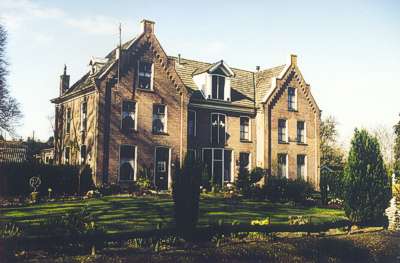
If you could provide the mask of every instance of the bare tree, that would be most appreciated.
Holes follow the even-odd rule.
[[[374,136],[378,139],[385,164],[389,166],[391,169],[394,159],[394,136],[393,132],[391,128],[383,125],[379,125],[374,128],[371,131]]]
[[[7,86],[6,77],[8,73],[8,65],[5,54],[7,39],[7,35],[6,31],[0,23],[0,130],[5,131],[11,134],[11,135],[15,135],[15,127],[22,116],[17,102],[10,94]]]

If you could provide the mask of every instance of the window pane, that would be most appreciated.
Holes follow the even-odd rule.
[[[152,68],[152,64],[147,62],[140,62],[139,65],[139,88],[144,89],[150,89],[151,80]]]
[[[165,132],[165,105],[154,105],[153,108],[153,132]]]
[[[304,179],[305,177],[305,155],[298,155],[297,158],[297,177],[300,178]]]
[[[285,154],[278,154],[278,176],[285,177],[287,177],[287,172],[286,174],[287,169],[286,164],[287,155]]]
[[[240,152],[242,153],[239,154],[239,168],[242,172],[243,169],[247,169],[248,171],[250,162],[249,157],[250,156],[249,153]]]
[[[120,159],[134,159],[134,146],[126,145],[121,145],[120,150]]]
[[[225,78],[220,76],[218,76],[218,99],[219,99],[223,100],[224,98],[224,94],[225,82]]]
[[[218,114],[212,114],[211,117],[211,128],[212,144],[217,144],[218,142],[218,130],[219,124],[218,119]]]
[[[240,139],[243,140],[248,140],[249,138],[249,118],[245,117],[241,117],[240,120]]]
[[[230,150],[224,150],[224,181],[226,182],[230,182],[231,180],[231,161],[232,151]]]
[[[216,76],[212,76],[212,97],[213,99],[217,99],[218,93],[218,77]]]
[[[192,111],[189,111],[188,116],[188,135],[191,136],[195,136],[196,132],[195,133],[196,125],[196,112]]]
[[[226,133],[225,129],[226,129],[225,119],[225,115],[220,114],[219,116],[218,114],[219,118],[219,143],[225,144],[225,139]]]

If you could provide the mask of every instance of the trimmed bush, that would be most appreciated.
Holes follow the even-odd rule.
[[[313,188],[311,184],[302,179],[298,179],[294,180],[288,180],[287,185],[286,194],[286,198],[297,203],[301,203],[305,201],[308,197],[310,197],[313,191]]]
[[[201,163],[187,158],[186,157],[183,168],[180,168],[179,162],[175,162],[175,170],[173,178],[173,189],[172,191],[174,203],[174,218],[178,233],[184,238],[189,240],[194,238],[193,234],[198,221],[199,213],[200,185],[201,177],[203,168]]]
[[[67,195],[78,193],[79,189],[82,194],[93,187],[92,172],[89,167],[80,170],[78,166],[54,165],[50,165],[34,163],[0,163],[0,172],[1,182],[5,184],[4,193],[0,193],[5,196],[28,196],[33,190],[29,183],[29,179],[34,176],[38,176],[41,180],[41,184],[37,190],[41,196],[48,195],[48,189],[52,188],[52,195]],[[81,172],[80,181],[79,183],[79,175]]]

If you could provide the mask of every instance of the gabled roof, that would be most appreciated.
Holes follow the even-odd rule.
[[[212,73],[216,71],[217,69],[221,68],[223,72],[226,72],[226,75],[230,77],[235,75],[234,74],[234,73],[230,67],[222,60],[219,61],[213,64],[210,64],[193,72],[193,75],[196,75],[201,74],[206,72],[208,73]]]
[[[235,106],[254,107],[255,102],[258,104],[263,96],[270,90],[271,86],[272,78],[279,76],[284,69],[285,65],[280,66],[258,72],[254,72],[235,68],[230,68],[233,74],[231,78],[231,103]],[[199,61],[181,58],[180,60],[180,64],[178,64],[178,58],[174,57],[169,57],[175,60],[177,72],[186,87],[194,93],[194,98],[201,99],[202,97],[199,86],[198,88],[193,79],[193,76],[209,71],[215,67],[219,62],[213,64]]]
[[[111,67],[117,60],[116,56],[116,52],[117,48],[115,48],[110,52],[103,58],[95,58],[95,59],[92,57],[89,63],[98,62],[96,63],[100,65],[98,69],[95,73],[91,74],[88,72],[84,75],[69,88],[62,96],[66,96],[75,92],[77,92],[86,88],[94,84],[92,80],[98,77],[99,77]],[[132,44],[137,38],[133,38],[122,45],[122,49],[124,50],[130,47]]]

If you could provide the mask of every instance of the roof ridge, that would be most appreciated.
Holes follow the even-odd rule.
[[[215,62],[208,62],[197,60],[185,58],[181,57],[181,59],[195,62],[202,63],[210,65],[213,65],[220,62],[222,60],[219,60]],[[256,73],[256,71],[253,71],[239,68],[235,67],[229,67],[233,70],[236,70],[243,71],[251,73]],[[168,56],[169,58],[178,59],[178,57],[174,56]]]

